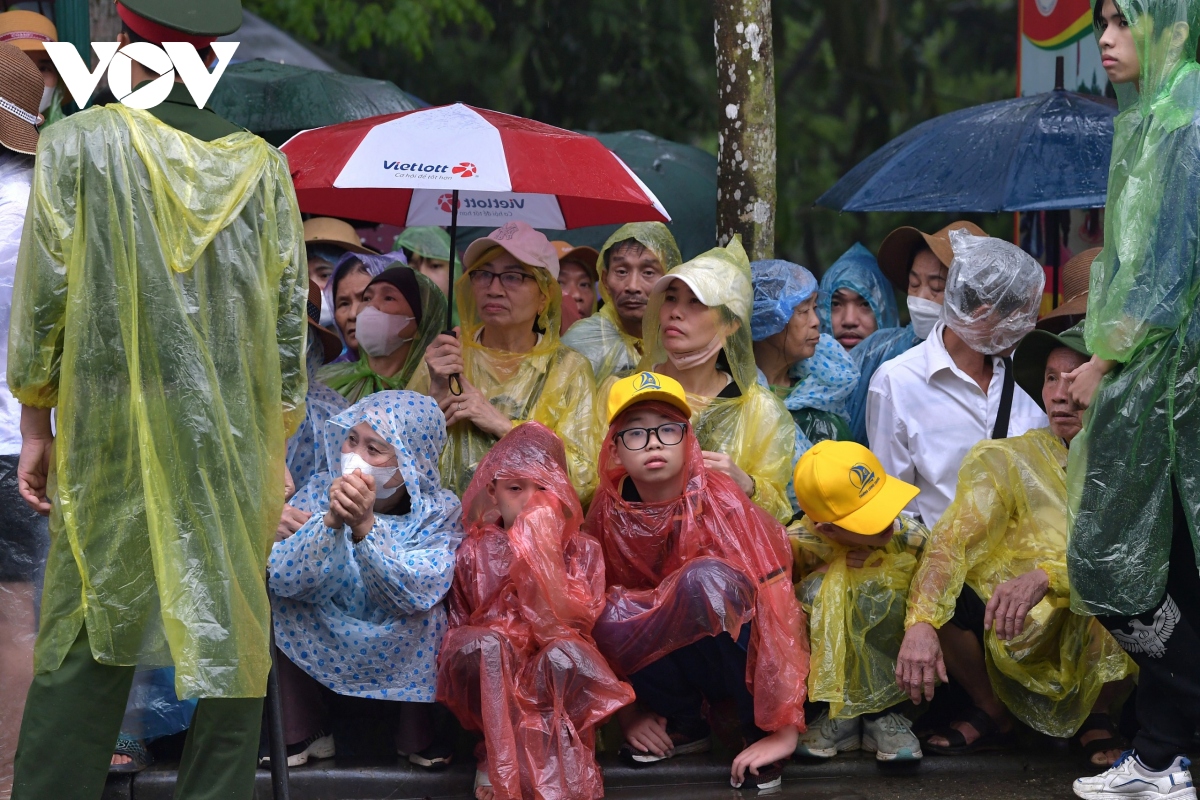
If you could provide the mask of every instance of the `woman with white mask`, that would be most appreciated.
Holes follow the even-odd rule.
[[[363,292],[361,304],[353,321],[359,356],[356,361],[330,364],[319,372],[320,379],[352,403],[376,392],[405,387],[423,358],[427,347],[436,337],[446,318],[446,297],[433,281],[407,266],[397,265],[385,270],[373,278]]]

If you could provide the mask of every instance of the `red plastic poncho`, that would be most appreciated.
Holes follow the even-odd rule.
[[[809,655],[805,616],[791,589],[791,553],[784,526],[747,498],[728,476],[704,467],[699,443],[690,428],[680,446],[687,448],[685,469],[689,475],[683,496],[667,503],[630,502],[621,498],[621,483],[626,474],[616,455],[615,431],[620,430],[620,418],[609,430],[600,455],[600,484],[589,511],[586,529],[601,540],[609,588],[603,619],[604,637],[600,644],[609,660],[624,676],[637,671],[673,651],[706,637],[728,632],[737,640],[743,623],[754,620],[748,651],[746,681],[754,699],[756,726],[770,733],[790,724],[803,731]],[[687,419],[671,405],[655,402],[654,410],[684,423]],[[746,578],[745,582],[729,579],[731,572]],[[702,569],[682,569],[689,563]]]
[[[604,607],[604,567],[599,543],[580,531],[582,510],[567,473],[564,445],[550,429],[529,421],[502,438],[483,459],[464,496],[464,526],[468,532],[457,553],[455,577],[449,600],[449,630],[440,652],[437,699],[453,711],[465,727],[484,731],[489,775],[498,800],[536,797],[551,800],[590,800],[604,796],[602,776],[594,755],[594,726],[634,699],[633,689],[616,677],[589,637],[593,624]],[[499,512],[486,489],[494,479],[525,477],[542,486],[507,531],[499,526]]]

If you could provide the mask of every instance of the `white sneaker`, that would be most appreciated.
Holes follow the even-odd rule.
[[[861,747],[860,718],[832,719],[826,710],[817,718],[799,738],[795,754],[803,757],[824,758],[831,758],[842,752],[857,750]]]
[[[862,748],[868,752],[875,752],[877,761],[913,761],[923,759],[923,754],[919,741],[911,729],[911,723],[908,718],[898,713],[891,713],[875,719],[863,718]]]
[[[1196,800],[1197,796],[1193,786],[1189,760],[1182,756],[1177,757],[1170,767],[1162,771],[1154,771],[1142,764],[1131,749],[1123,753],[1121,758],[1108,770],[1096,776],[1077,779],[1073,786],[1074,793],[1085,800],[1110,800],[1117,797],[1123,800]]]

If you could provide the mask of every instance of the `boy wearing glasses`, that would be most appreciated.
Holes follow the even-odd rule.
[[[701,707],[731,699],[738,710],[745,745],[731,766],[731,783],[738,788],[764,790],[780,786],[783,768],[804,728],[803,709],[808,662],[803,613],[790,588],[791,556],[781,524],[749,500],[729,476],[706,467],[700,446],[688,422],[691,412],[682,386],[670,377],[643,371],[615,383],[608,397],[609,430],[600,453],[599,486],[588,516],[586,529],[602,542],[608,602],[593,630],[594,641],[616,671],[633,685],[638,703],[617,713],[627,742],[619,754],[626,763],[640,768],[675,756],[706,751],[711,747],[710,727]]]

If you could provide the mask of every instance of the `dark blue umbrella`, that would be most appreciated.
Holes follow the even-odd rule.
[[[820,205],[846,211],[931,211],[960,212],[1044,211],[1104,206],[1116,108],[1115,100],[1056,89],[1050,92],[980,105],[946,114],[920,124],[896,138],[856,166],[816,201]]]

